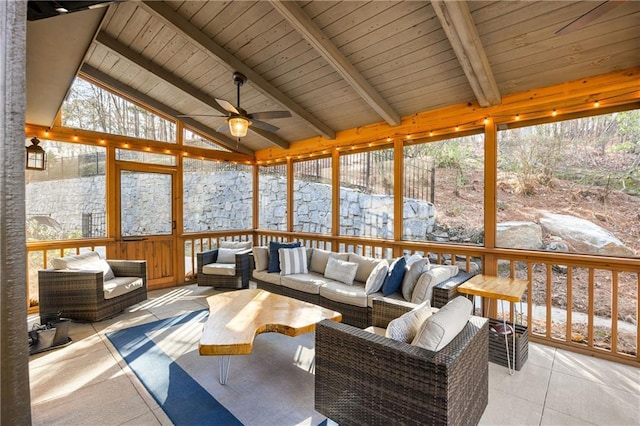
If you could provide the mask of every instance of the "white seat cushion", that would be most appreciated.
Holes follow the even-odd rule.
[[[236,271],[236,267],[235,263],[231,264],[223,263],[209,263],[211,264],[204,265],[202,269],[203,273],[208,275],[229,276],[235,276]]]
[[[320,275],[312,273],[305,274],[297,274],[282,276],[281,281],[281,286],[312,294],[319,294],[321,287],[325,284],[330,281]]]
[[[104,295],[104,299],[111,299],[130,292],[136,289],[143,287],[144,283],[142,278],[136,277],[117,277],[107,281],[103,283],[103,287]]]
[[[364,286],[360,284],[354,283],[354,285],[349,285],[335,281],[331,281],[324,284],[320,289],[320,295],[330,300],[343,303],[354,306],[363,307],[367,307],[368,299]]]
[[[261,271],[253,270],[253,277],[259,280],[269,283],[279,285],[281,284],[281,276],[279,272],[269,273],[267,269]]]

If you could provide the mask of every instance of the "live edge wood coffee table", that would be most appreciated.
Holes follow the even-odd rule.
[[[313,331],[317,323],[325,319],[341,322],[342,314],[316,305],[288,297],[274,294],[258,289],[245,289],[223,293],[208,297],[209,316],[204,326],[199,346],[200,355],[219,355],[220,383],[224,385],[227,381],[231,355],[251,354],[255,336],[261,333],[274,332],[293,337]]]

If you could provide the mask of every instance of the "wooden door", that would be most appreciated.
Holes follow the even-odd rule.
[[[176,173],[158,168],[130,165],[120,165],[116,173],[118,185],[119,197],[116,197],[117,208],[116,257],[120,259],[139,260],[147,260],[147,277],[149,289],[160,288],[175,285],[177,281],[176,272],[175,251],[177,246],[175,192],[176,194]]]

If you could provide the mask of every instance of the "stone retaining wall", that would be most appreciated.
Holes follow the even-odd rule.
[[[250,173],[234,171],[213,173],[188,172],[183,175],[184,187],[190,189],[185,195],[184,224],[185,232],[197,232],[221,229],[250,229],[252,225],[252,177]],[[27,215],[49,215],[61,225],[63,238],[75,233],[76,238],[82,229],[82,213],[105,212],[105,176],[95,176],[54,181],[27,184]],[[393,196],[368,194],[342,187],[340,193],[340,235],[391,238],[393,234]],[[294,185],[294,204],[299,205],[294,217],[294,231],[314,233],[331,233],[331,186],[327,184],[297,180]],[[281,177],[261,176],[260,203],[269,207],[261,212],[260,229],[286,230],[286,180]],[[419,240],[434,229],[435,207],[429,203],[407,198],[404,203],[405,237]],[[165,189],[156,186],[153,179],[147,180],[144,175],[140,175],[142,181],[137,184],[135,192],[140,195],[134,204],[141,206],[140,212],[152,212],[156,209],[153,204],[162,197],[154,193]],[[123,227],[131,234],[149,229],[157,229],[158,216],[150,215],[132,215],[123,216]],[[128,189],[123,187],[123,196],[128,198]]]

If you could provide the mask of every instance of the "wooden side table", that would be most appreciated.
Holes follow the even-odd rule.
[[[529,281],[515,278],[509,278],[486,275],[477,275],[458,286],[458,292],[475,296],[503,301],[516,302],[520,302]],[[509,328],[506,319],[506,315],[503,315],[503,326],[502,330],[505,340],[507,360],[507,365],[510,375],[513,375],[515,370],[516,350],[516,337],[517,331],[515,326],[512,331],[512,349],[513,355],[511,358],[509,352],[508,332]],[[513,359],[513,368],[511,366]]]

